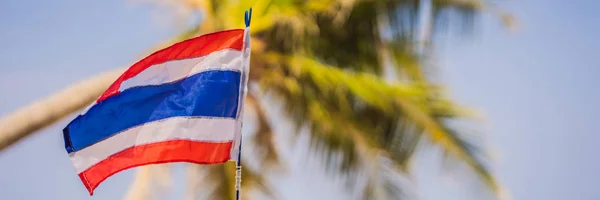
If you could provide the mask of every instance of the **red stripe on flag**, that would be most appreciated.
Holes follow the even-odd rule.
[[[161,142],[137,146],[122,151],[102,161],[79,174],[80,178],[91,195],[93,195],[94,190],[98,185],[109,177],[121,171],[135,167],[144,165],[174,162],[186,162],[200,164],[219,164],[227,162],[230,157],[230,153],[232,142],[216,143],[185,140],[173,140],[171,141]]]
[[[168,61],[199,57],[206,55],[219,50],[228,49],[242,50],[243,46],[243,38],[244,30],[239,29],[217,32],[201,36],[180,42],[152,54],[134,64],[117,79],[100,97],[97,102],[103,101],[111,96],[118,94],[121,83],[126,80],[135,76],[151,66],[156,64],[160,64]]]

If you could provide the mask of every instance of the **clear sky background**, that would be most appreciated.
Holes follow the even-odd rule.
[[[442,42],[435,62],[441,66],[442,80],[449,85],[453,96],[462,103],[478,109],[486,116],[485,130],[499,159],[495,165],[495,171],[515,200],[600,200],[600,160],[597,154],[600,144],[600,136],[595,129],[600,120],[594,115],[600,112],[600,80],[596,78],[600,73],[600,0],[540,0],[518,1],[499,1],[501,7],[516,15],[520,23],[519,29],[513,33],[504,30],[494,18],[484,17],[474,38],[458,39],[451,37]],[[77,81],[112,68],[129,65],[152,47],[175,33],[174,27],[160,22],[159,15],[149,7],[119,0],[91,1],[57,0],[53,1],[15,0],[0,0],[0,115],[4,115],[18,108],[61,89]],[[89,197],[71,165],[64,150],[61,129],[67,123],[67,119],[23,141],[0,154],[0,199],[51,199],[70,200],[93,199],[120,199],[125,192],[132,176],[131,170],[112,176],[100,186],[93,197]],[[290,161],[292,172],[286,177],[273,179],[282,199],[345,199],[339,187],[329,185],[316,165],[303,163],[299,152],[288,151],[284,154],[294,156]],[[456,188],[438,169],[440,164],[429,156],[418,161],[416,173],[420,195],[424,200],[463,200],[466,193]],[[175,193],[181,194],[184,175],[179,167],[176,171]]]

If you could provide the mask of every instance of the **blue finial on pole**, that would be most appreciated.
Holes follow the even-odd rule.
[[[252,12],[252,8],[250,8],[248,12],[247,10],[245,13],[245,23],[246,27],[249,27],[251,22]]]

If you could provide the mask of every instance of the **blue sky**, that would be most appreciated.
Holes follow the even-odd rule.
[[[499,158],[494,168],[513,198],[519,200],[555,200],[574,199],[589,200],[600,199],[600,172],[600,161],[596,155],[600,138],[594,129],[599,121],[594,114],[600,112],[599,80],[594,77],[599,75],[600,27],[598,10],[600,2],[592,0],[561,1],[557,0],[532,0],[528,1],[500,1],[499,5],[517,16],[521,25],[514,34],[504,30],[495,19],[485,15],[474,38],[462,40],[451,38],[442,42],[435,62],[441,67],[442,77],[456,99],[481,111],[486,117],[484,128],[489,135],[489,141]],[[146,50],[174,33],[173,26],[157,23],[157,14],[149,7],[116,0],[98,2],[86,1],[43,1],[0,1],[0,111],[0,116],[61,89],[74,82],[111,68],[128,65],[144,54]],[[94,197],[89,197],[72,168],[63,148],[61,130],[67,119],[25,140],[0,154],[0,193],[4,199],[118,199],[123,195],[131,178],[132,171],[126,171],[110,178],[99,187]],[[316,166],[305,167],[301,159],[290,160],[295,169],[289,176],[277,180],[283,199],[345,199],[337,195],[339,188],[326,183]],[[439,164],[432,156],[418,160],[416,173],[421,197],[426,200],[464,199],[466,192],[455,187],[439,169]],[[176,192],[183,192],[180,186],[183,179],[178,178],[175,184]],[[178,168],[174,176],[183,177],[183,173]],[[287,152],[295,157],[299,153]]]

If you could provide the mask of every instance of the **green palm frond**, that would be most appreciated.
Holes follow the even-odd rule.
[[[345,71],[305,57],[284,57],[272,55],[273,59],[281,63],[261,80],[263,87],[282,99],[289,114],[299,126],[306,124],[311,125],[311,138],[317,151],[326,152],[325,160],[332,163],[337,152],[343,152],[340,169],[350,172],[355,169],[358,152],[356,143],[365,143],[367,147],[385,150],[398,165],[405,169],[420,140],[425,137],[440,147],[451,156],[465,162],[494,191],[498,190],[496,180],[489,174],[489,170],[479,158],[480,152],[471,144],[439,120],[444,116],[459,117],[451,102],[438,96],[430,96],[431,92],[419,87],[404,83],[387,83],[370,74]],[[364,138],[359,141],[351,136],[357,134]]]

